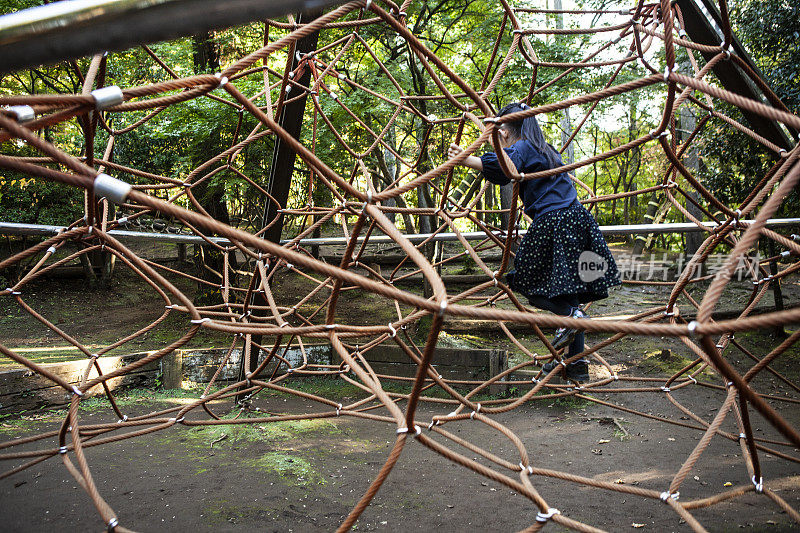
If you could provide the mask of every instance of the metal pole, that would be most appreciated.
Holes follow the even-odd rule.
[[[605,225],[598,227],[605,236],[618,236],[655,233],[661,234],[678,233],[690,233],[703,231],[692,223],[665,223],[661,224]],[[123,230],[110,230],[108,233],[120,241],[135,242],[148,242],[196,244],[206,244],[206,240],[195,235],[151,233]],[[65,226],[57,226],[0,222],[0,235],[49,237],[65,230]],[[348,239],[344,237],[327,237],[323,238],[306,238],[299,241],[300,246],[323,245],[347,245]],[[404,236],[412,242],[418,243],[430,238],[434,241],[458,241],[456,233],[441,233],[431,238],[431,234],[408,234]],[[790,228],[800,228],[800,218],[781,218],[766,221],[766,227],[771,229]],[[461,234],[468,240],[474,241],[486,238],[486,232],[467,232]],[[369,243],[392,243],[392,239],[385,235],[374,235],[369,238]],[[213,242],[222,246],[228,246],[232,243],[227,239],[219,237],[207,237]],[[715,227],[715,223],[707,221],[703,223],[706,228],[711,229]],[[751,224],[755,220],[741,220],[746,224]],[[493,232],[498,236],[503,237],[505,232]],[[286,244],[290,239],[282,239],[280,244]],[[520,230],[520,236],[525,234],[527,230]]]
[[[343,3],[342,0],[66,0],[21,11],[0,17],[0,73],[110,51],[123,50],[141,44],[163,41],[181,36],[220,29],[256,20],[262,20],[292,13],[305,12]]]

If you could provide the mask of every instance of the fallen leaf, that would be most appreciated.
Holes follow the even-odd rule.
[[[642,528],[646,525],[642,523],[632,523],[632,527],[635,528]]]
[[[729,487],[733,485],[732,482],[725,482],[723,486],[725,487]]]
[[[620,479],[615,480],[615,482],[613,483],[620,484],[625,484],[625,482],[624,480],[620,478]]]
[[[608,443],[611,441],[608,439],[602,439],[598,441],[598,444],[603,444]]]
[[[693,480],[694,479],[696,481],[700,481],[700,480],[699,476],[694,476]]]
[[[591,449],[591,452],[596,455],[600,455],[602,454],[602,450],[600,449]]]
[[[666,440],[673,442],[677,439],[670,437]]]

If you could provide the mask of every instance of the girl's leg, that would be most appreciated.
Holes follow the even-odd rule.
[[[553,298],[552,300],[557,307],[564,309],[569,308],[569,313],[562,313],[569,316],[577,309],[579,309],[579,301],[577,295],[571,294],[567,295],[561,295]],[[577,330],[573,340],[568,349],[568,356],[572,356],[582,352],[585,348],[585,338],[583,330]]]
[[[574,316],[579,307],[579,301],[576,295],[561,295],[553,298],[537,297],[529,298],[531,305],[554,313],[563,316]],[[587,359],[579,359],[566,366],[566,377],[575,381],[589,381],[588,364]],[[568,349],[567,357],[571,357],[584,351],[584,333],[580,330],[574,330],[573,337]],[[550,372],[556,367],[556,361],[552,361],[542,366],[543,371]],[[554,343],[558,343],[558,337],[570,334],[569,330],[562,328],[557,333]],[[582,314],[578,316],[586,316]]]
[[[527,298],[532,306],[563,316],[569,316],[575,308],[571,305],[571,301],[567,301],[564,296],[558,296],[551,299],[541,296],[534,296]],[[577,305],[577,296],[575,299]]]

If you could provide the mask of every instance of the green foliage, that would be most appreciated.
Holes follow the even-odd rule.
[[[734,31],[762,73],[766,82],[793,113],[800,113],[800,33],[797,22],[800,18],[800,4],[783,0],[754,1],[750,0],[732,5],[732,18],[735,24]],[[770,154],[746,135],[726,125],[716,122],[704,135],[704,146],[702,176],[713,192],[726,204],[731,205],[741,202],[777,160],[774,154]],[[800,197],[795,190],[782,204],[777,216],[789,216],[800,211]],[[731,106],[722,104],[718,108],[746,124],[741,114]]]
[[[408,99],[407,95],[441,95],[440,89],[404,40],[377,24],[358,28],[358,39],[353,38],[353,27],[331,28],[320,34],[319,49],[344,38],[343,42],[319,53],[318,72],[337,59],[334,70],[317,88],[320,101],[307,100],[301,142],[341,176],[350,177],[359,188],[367,186],[356,159],[361,158],[377,187],[382,188],[408,170],[408,164],[419,160],[421,172],[443,162],[459,124],[453,121],[430,126],[420,116],[456,117],[462,112],[446,99]],[[238,114],[235,106],[205,96],[167,107],[127,133],[123,130],[148,117],[149,111],[107,115],[106,119],[116,132],[113,160],[121,164],[181,181],[193,170],[243,139],[259,125],[249,113]],[[408,22],[413,33],[471,88],[483,90],[492,80],[514,36],[500,4],[489,0],[441,0],[408,5]],[[217,60],[223,68],[264,45],[264,24],[256,22],[202,36],[181,38],[149,47],[173,72],[162,67],[141,47],[110,55],[104,83],[135,87],[215,70]],[[745,0],[731,5],[734,29],[775,91],[794,112],[800,111],[800,34],[796,22],[800,17],[798,2]],[[204,180],[191,190],[205,210],[225,211],[219,218],[248,229],[259,226],[265,197],[240,174],[265,188],[268,183],[274,140],[270,134],[248,145],[232,158],[211,163],[192,181]],[[534,106],[594,92],[610,81],[619,84],[642,77],[644,70],[636,61],[617,71],[617,65],[577,70],[562,78],[563,68],[530,65],[517,51],[487,99],[494,109],[528,94],[535,71]],[[659,121],[663,86],[655,86],[599,102],[597,106],[573,106],[570,110],[572,128],[590,109],[593,113],[574,142],[576,159],[587,158],[645,135]],[[772,164],[772,159],[743,135],[712,120],[704,133],[705,151],[701,173],[707,185],[726,203],[739,202]],[[0,180],[0,220],[67,224],[82,214],[81,193],[7,172]],[[651,143],[576,171],[576,176],[598,194],[632,191],[653,185],[661,178],[665,164],[659,148]],[[66,63],[7,74],[0,81],[0,94],[76,93],[81,91],[81,76]],[[546,62],[575,62],[597,47],[597,36],[565,35],[530,35],[530,42],[537,59]],[[297,158],[288,207],[330,206],[334,196],[315,181],[312,170]],[[266,84],[276,84],[283,74],[287,50],[279,50],[251,65],[256,69],[234,81],[243,95],[262,93],[254,103],[265,105],[263,63],[270,69]],[[633,196],[599,205],[594,213],[602,224],[641,222],[649,197]],[[75,120],[43,130],[43,136],[71,154],[85,154],[82,129]],[[538,116],[551,143],[558,147],[561,140],[561,112]],[[554,27],[561,23],[557,15],[517,14],[525,27]],[[438,202],[434,186],[419,195],[412,189],[399,200],[412,208],[424,200]],[[40,3],[32,0],[3,0],[0,7],[6,13]],[[434,64],[433,71],[453,95],[464,91]],[[288,220],[287,234],[295,233],[313,221],[309,218]],[[479,130],[467,120],[461,143],[466,145],[477,137]],[[109,135],[100,129],[93,149],[100,158]],[[624,58],[628,44],[624,41],[612,47],[606,57]],[[575,7],[609,7],[610,0],[582,0]],[[272,26],[268,39],[274,41],[289,32]],[[420,220],[397,216],[397,224],[409,228]],[[164,199],[180,192],[177,188],[153,191]],[[470,177],[468,170],[456,169],[455,184]],[[385,131],[382,144],[373,147],[373,134]],[[279,87],[273,87],[270,94],[273,105],[278,99]],[[127,175],[123,179],[140,183],[153,181]],[[430,151],[420,155],[420,147],[426,137]],[[76,63],[85,72],[89,59],[81,58]],[[223,90],[211,94],[232,102]],[[577,25],[576,18],[567,16],[565,24]],[[200,62],[199,51],[213,52]],[[798,209],[796,194],[788,208]],[[318,119],[318,128],[310,127],[313,115]],[[403,108],[387,128],[402,101]],[[177,202],[193,209],[184,197]],[[491,53],[499,38],[498,55]],[[30,151],[16,155],[41,155]],[[682,50],[679,61],[688,59]]]

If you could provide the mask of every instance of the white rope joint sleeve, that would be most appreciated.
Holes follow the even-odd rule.
[[[440,302],[440,304],[438,314],[439,318],[440,317],[444,316],[447,308],[448,304],[446,300],[444,300]]]
[[[756,492],[760,494],[761,493],[763,493],[763,477],[760,477],[757,482],[754,474],[751,479],[755,487]]]
[[[219,79],[219,82],[218,87],[222,87],[227,84],[229,80],[227,77],[223,76],[222,77],[222,73],[218,73],[214,75]]]
[[[549,508],[546,513],[538,512],[536,518],[537,522],[545,523],[552,517],[557,514],[561,514],[559,510],[554,508]]]
[[[666,503],[669,499],[676,501],[679,499],[680,492],[670,493],[665,491],[660,494],[660,500]]]
[[[7,111],[11,113],[16,118],[17,122],[22,123],[29,122],[35,119],[35,113],[32,107],[27,105],[19,105],[17,106],[12,106],[7,108]]]
[[[210,322],[211,320],[210,318],[206,317],[207,318],[195,319],[191,320],[190,323],[195,324],[202,324],[206,322]]]
[[[124,101],[123,91],[117,86],[108,86],[92,91],[91,94],[95,101],[95,106],[97,110],[104,110],[120,104]]]
[[[390,336],[391,338],[395,338],[397,333],[397,330],[393,327],[392,323],[389,323],[388,326],[390,330]]]
[[[687,325],[689,336],[694,337],[696,334],[696,330],[699,324],[698,322],[693,320]]]
[[[119,524],[119,520],[115,517],[108,521],[108,527],[107,531],[113,531]]]
[[[130,184],[103,173],[99,173],[94,180],[94,193],[97,198],[102,198],[104,197],[117,204],[125,203],[132,188]]]

